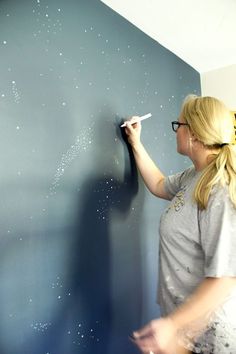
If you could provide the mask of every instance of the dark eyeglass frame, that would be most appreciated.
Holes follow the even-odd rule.
[[[176,133],[179,127],[182,126],[188,126],[188,124],[186,123],[182,123],[177,121],[173,121],[171,122],[172,128],[172,130]]]

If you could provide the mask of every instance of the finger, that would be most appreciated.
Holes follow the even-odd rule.
[[[130,123],[132,127],[132,128],[137,129],[135,128],[141,127],[141,122],[136,120],[132,121],[133,120],[129,121],[125,124]]]
[[[148,337],[148,339],[144,339],[140,340],[137,339],[132,341],[139,349],[141,351],[145,353],[149,353],[151,351],[155,352],[155,353],[160,349],[158,344],[156,340],[152,337]]]
[[[129,123],[130,121],[132,125],[132,122],[137,122],[138,121],[140,117],[138,116],[133,116],[129,119]]]
[[[154,335],[153,334],[153,330],[149,323],[148,325],[144,326],[144,327],[137,331],[134,331],[133,334],[134,338],[137,339],[142,339],[142,337],[146,337]]]
[[[129,119],[130,120],[124,121],[123,126],[126,127],[130,122],[132,126],[136,125],[137,121],[139,124],[139,116],[134,116]]]
[[[135,129],[137,128],[140,123],[138,122],[136,122],[132,123],[131,121],[132,128]]]
[[[126,124],[126,128],[128,131],[128,133],[131,133],[133,130],[134,129],[132,123],[129,121],[127,121]]]

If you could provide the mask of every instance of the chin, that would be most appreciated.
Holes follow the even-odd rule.
[[[187,155],[186,151],[182,149],[179,147],[177,147],[177,152],[182,155],[184,156],[188,156]]]
[[[179,154],[183,154],[183,152],[180,146],[177,145],[177,151]]]

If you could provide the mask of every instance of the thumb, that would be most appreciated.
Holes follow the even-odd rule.
[[[130,134],[134,129],[131,123],[130,122],[126,122],[126,126],[125,128]]]
[[[126,122],[126,128],[127,126],[130,130],[132,127],[132,123],[129,121]]]
[[[133,334],[134,338],[137,339],[141,339],[143,337],[152,336],[153,334],[153,330],[149,323],[148,325],[144,326],[144,327],[137,331],[134,331]]]

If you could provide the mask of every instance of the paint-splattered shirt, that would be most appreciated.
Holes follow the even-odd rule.
[[[161,307],[162,315],[166,315],[173,311],[178,305],[182,304],[203,280],[207,277],[236,276],[236,211],[229,197],[227,187],[213,187],[206,210],[200,210],[193,198],[193,191],[201,172],[196,172],[193,166],[183,172],[166,178],[165,183],[165,189],[173,198],[161,217],[160,228],[159,282],[158,301]],[[182,340],[186,347],[198,353],[223,353],[231,354],[236,353],[236,289],[234,289],[221,306],[212,314],[204,320],[208,325],[203,334],[196,323],[181,334]]]

